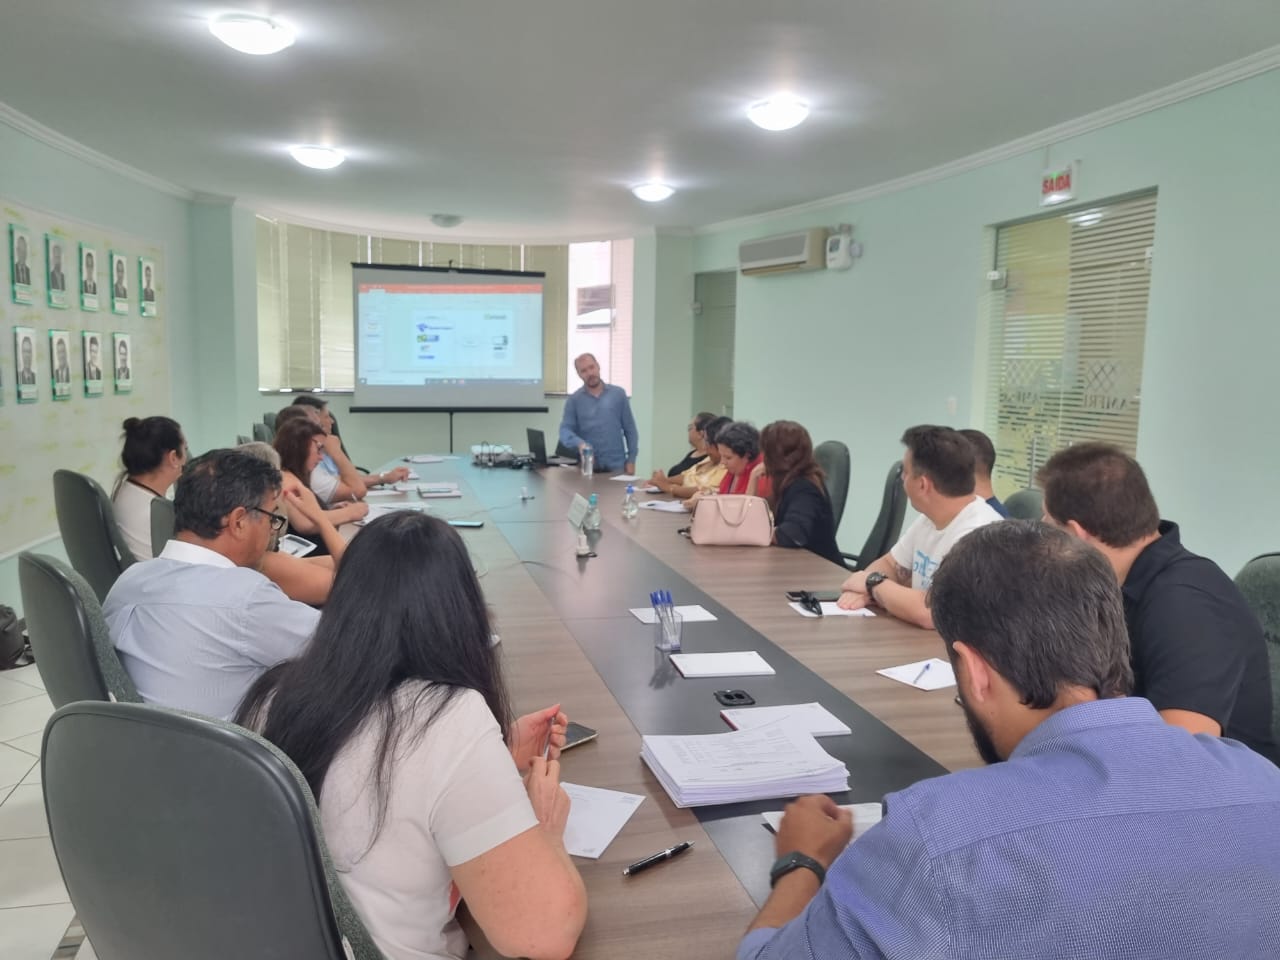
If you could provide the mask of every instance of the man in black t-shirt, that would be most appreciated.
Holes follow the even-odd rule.
[[[1214,563],[1183,548],[1177,524],[1161,520],[1144,473],[1137,461],[1112,445],[1085,442],[1056,453],[1039,472],[1046,521],[1060,526],[1097,547],[1109,559],[1121,582],[1135,678],[1134,694],[1148,698],[1167,722],[1198,733],[1235,738],[1278,764],[1280,757],[1272,730],[1272,699],[1268,656],[1263,628],[1230,578]]]

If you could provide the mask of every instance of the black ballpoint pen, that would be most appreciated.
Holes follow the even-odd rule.
[[[654,854],[628,866],[622,871],[624,876],[631,876],[648,868],[671,859],[694,846],[692,841],[686,841]]]

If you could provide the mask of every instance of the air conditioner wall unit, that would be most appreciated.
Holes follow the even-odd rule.
[[[740,244],[739,251],[741,274],[751,276],[826,269],[825,245],[829,232],[824,226],[808,230],[746,241]]]

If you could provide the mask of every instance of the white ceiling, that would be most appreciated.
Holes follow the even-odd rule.
[[[428,219],[433,212],[460,213],[467,221],[448,236],[537,239],[622,235],[650,228],[693,227],[855,190],[954,160],[1163,87],[1280,44],[1280,2],[1265,0],[778,0],[292,0],[225,5],[175,0],[4,0],[0,29],[0,100],[49,128],[118,160],[194,191],[229,196],[294,217],[385,231],[440,236]],[[247,57],[221,45],[205,29],[209,16],[236,10],[272,13],[297,28],[298,43],[273,57]],[[747,103],[784,87],[812,102],[810,121],[790,133],[764,133],[744,119]],[[304,171],[286,155],[288,145],[324,141],[348,150],[348,163],[332,172]],[[628,186],[654,176],[679,189],[672,201],[650,206],[632,198]]]

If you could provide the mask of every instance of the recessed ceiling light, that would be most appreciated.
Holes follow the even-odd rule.
[[[335,168],[344,162],[345,154],[339,150],[330,147],[303,145],[290,148],[290,153],[293,159],[304,166],[315,169],[324,170]]]
[[[756,102],[748,108],[748,117],[757,126],[770,131],[780,131],[790,129],[802,123],[808,117],[810,108],[806,103],[792,96],[784,95]]]
[[[210,32],[225,44],[240,52],[253,55],[267,55],[276,53],[294,44],[294,32],[287,25],[268,17],[246,14],[227,14],[213,19],[209,25]]]
[[[463,220],[461,215],[438,213],[431,215],[430,220],[435,226],[447,229],[458,226]]]
[[[652,181],[636,185],[632,190],[633,195],[639,199],[648,202],[660,202],[666,200],[674,194],[674,188],[661,182]]]

